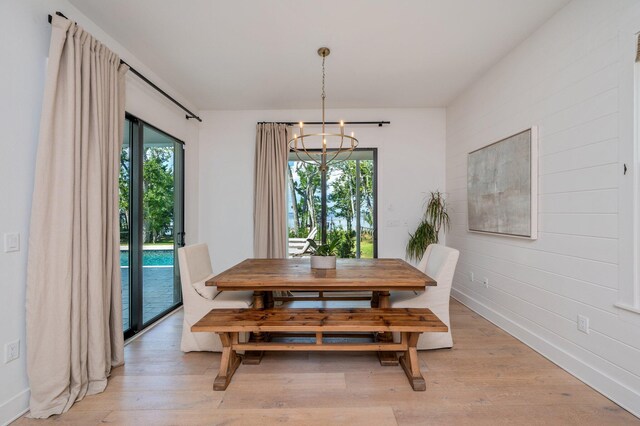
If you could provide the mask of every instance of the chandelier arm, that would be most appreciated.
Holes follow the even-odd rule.
[[[304,163],[308,163],[308,160],[303,160],[300,156],[298,150],[294,150],[294,152],[299,161]]]
[[[335,160],[336,158],[341,152],[339,149],[328,162],[327,164]]]
[[[321,166],[321,163],[314,159],[312,155],[307,151],[305,149],[304,154],[309,159],[303,159],[299,156],[298,152],[296,152],[296,156],[297,156],[299,160],[307,164],[319,166]]]
[[[301,141],[302,150],[308,159],[309,160],[305,160],[301,158],[299,154],[300,150],[296,148],[293,149],[294,153],[295,153],[297,158],[301,161],[308,164],[314,164],[320,166],[321,166],[321,163],[314,159],[309,152],[304,143],[304,139],[300,137]],[[291,140],[289,146],[291,150]],[[295,140],[296,138],[292,139]],[[310,135],[305,135],[308,136]]]
[[[303,139],[301,139],[301,145],[304,152],[310,160],[308,163],[311,163],[321,166],[321,162],[318,162],[320,161],[314,159],[309,152],[305,144]],[[311,135],[307,135],[305,136],[309,136]]]
[[[353,154],[353,150],[349,150],[348,149],[349,153],[345,159],[341,161],[345,161],[349,160],[349,159],[352,155]]]
[[[352,155],[356,147],[358,146],[359,142],[357,139],[353,138],[352,139],[352,144],[355,140],[355,146],[354,144],[353,148],[348,148],[344,151],[346,151],[349,153],[345,159],[339,161],[347,161]]]
[[[346,151],[346,149],[343,149],[344,141],[344,135],[342,134],[338,136],[340,136],[340,145],[336,152],[333,156],[327,163],[334,161],[338,156],[341,152]],[[339,135],[335,135],[333,136],[337,136]]]

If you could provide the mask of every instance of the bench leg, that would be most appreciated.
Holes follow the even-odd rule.
[[[223,349],[219,373],[214,381],[213,390],[218,391],[224,391],[229,384],[233,375],[240,364],[241,359],[235,351],[233,345],[238,343],[238,339],[239,333],[218,333],[223,345]]]
[[[262,358],[264,353],[263,351],[245,351],[245,355],[244,357],[243,364],[248,365],[256,365],[260,364]],[[267,298],[264,291],[254,291],[253,298],[253,304],[252,308],[256,310],[264,310],[267,302]],[[266,337],[265,333],[258,332],[256,333],[250,333],[249,341],[261,343],[265,341],[267,336]]]
[[[426,391],[426,385],[425,380],[420,371],[416,345],[419,337],[421,333],[403,333],[403,340],[408,338],[408,346],[407,350],[403,356],[401,356],[399,362],[405,372],[414,391]]]

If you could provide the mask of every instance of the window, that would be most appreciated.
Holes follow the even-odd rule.
[[[640,49],[637,19],[629,19],[627,24],[620,29],[619,88],[618,128],[620,173],[618,193],[619,248],[618,252],[619,260],[618,275],[619,301],[616,306],[623,309],[619,312],[626,317],[635,317],[633,321],[638,321],[637,316],[630,313],[640,314],[640,173],[640,64]],[[636,13],[636,18],[640,18],[640,14]]]
[[[133,335],[180,305],[182,301],[176,251],[183,243],[183,180],[183,143],[133,116],[127,114],[125,122],[124,139],[121,154],[120,189],[120,229],[123,319],[123,330],[126,337]]]
[[[330,163],[326,173],[322,173],[317,165],[300,161],[294,152],[289,154],[288,173],[288,210],[289,250],[290,254],[298,254],[308,236],[312,236],[316,241],[338,240],[338,256],[345,258],[377,258],[376,171],[377,149],[357,149],[345,160]]]

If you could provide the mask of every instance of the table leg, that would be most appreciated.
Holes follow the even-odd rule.
[[[270,309],[274,307],[275,306],[274,301],[274,296],[273,291],[266,291],[264,297],[264,305],[266,309]]]
[[[372,291],[371,306],[373,308],[378,308],[379,306],[379,292],[377,291]]]
[[[251,365],[255,365],[260,364],[262,358],[264,353],[263,351],[246,351],[243,360],[243,364]],[[264,310],[266,303],[265,304],[266,295],[264,291],[254,291],[253,298],[253,304],[252,308],[258,310]],[[250,341],[255,342],[264,342],[267,337],[264,333],[259,332],[255,333],[251,333],[249,339]]]
[[[398,366],[398,358],[396,352],[380,351],[378,354],[379,360],[381,365],[386,366]],[[389,291],[378,291],[378,308],[390,308],[390,295]],[[388,332],[378,333],[375,339],[380,342],[391,343],[393,342],[393,337],[392,333]]]

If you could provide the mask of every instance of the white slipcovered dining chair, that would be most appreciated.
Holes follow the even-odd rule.
[[[417,349],[428,349],[451,348],[453,344],[451,332],[449,311],[450,295],[453,277],[459,256],[458,250],[438,244],[431,244],[427,248],[417,268],[438,282],[436,286],[428,286],[424,292],[392,292],[390,296],[390,303],[392,308],[428,308],[442,321],[449,327],[448,332],[436,332],[422,333],[417,344]],[[399,340],[399,334],[394,332],[394,340]]]
[[[215,286],[206,286],[205,282],[213,276],[208,247],[205,243],[178,248],[178,254],[183,300],[184,317],[181,344],[182,352],[199,351],[205,351],[222,352],[222,345],[217,333],[192,333],[190,327],[213,309],[230,308],[249,308],[252,304],[252,291],[231,291],[219,292]]]

